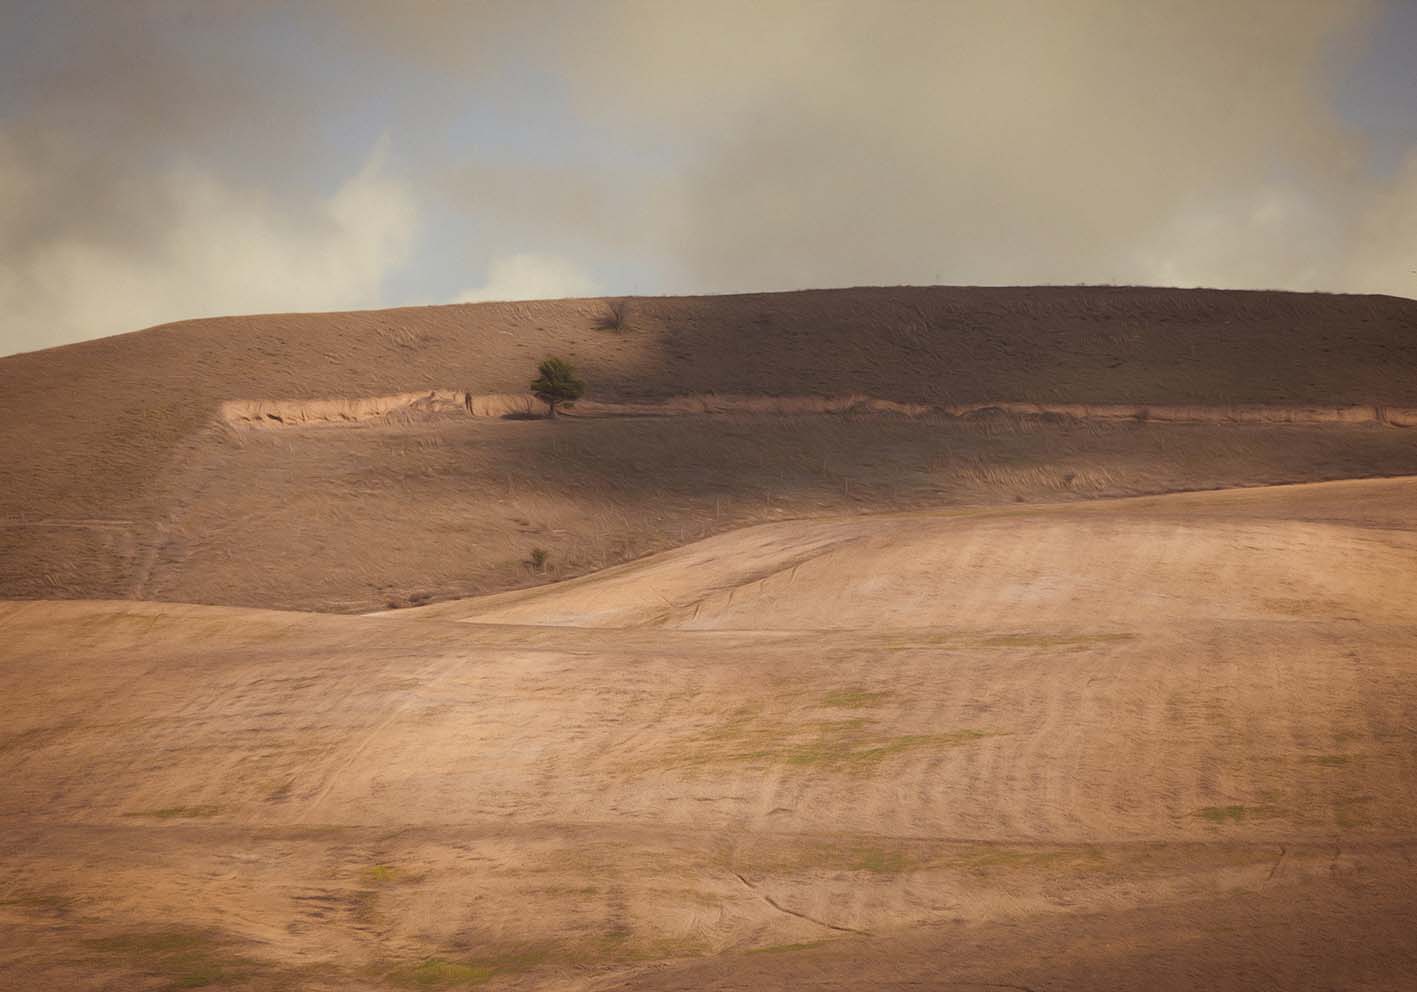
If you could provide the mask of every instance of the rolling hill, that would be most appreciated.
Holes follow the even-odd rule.
[[[724,297],[632,299],[622,331],[604,329],[605,302],[582,300],[198,320],[0,360],[0,594],[19,597],[130,598],[350,612],[484,593],[579,574],[749,523],[818,514],[1077,498],[1417,472],[1410,435],[1393,425],[1417,423],[1417,360],[1417,302],[1385,297],[1103,287],[1001,289],[861,289]],[[552,352],[576,361],[600,415],[560,424],[514,418],[537,360]],[[549,551],[549,568],[531,571],[525,563],[534,547]]]
[[[737,531],[573,582],[369,618],[150,603],[12,603],[0,606],[5,652],[0,768],[6,928],[0,963],[31,987],[55,987],[80,974],[111,989],[211,983],[230,988],[1048,988],[1399,988],[1417,972],[1413,945],[1417,705],[1411,577],[1417,574],[1417,481],[1393,479],[960,513],[918,513],[779,523]]]
[[[200,320],[0,360],[0,987],[394,992],[401,989],[885,990],[1393,990],[1417,976],[1417,303],[1393,298],[1101,287],[876,289],[630,301],[624,328],[607,328],[607,301],[581,300]],[[591,390],[571,416],[544,420],[525,387],[539,358],[556,353],[578,364]]]

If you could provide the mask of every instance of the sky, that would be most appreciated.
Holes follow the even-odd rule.
[[[0,0],[0,355],[43,348],[190,317],[546,297],[740,292],[858,285],[1115,283],[1417,294],[1417,0],[872,0],[513,2],[184,0]]]

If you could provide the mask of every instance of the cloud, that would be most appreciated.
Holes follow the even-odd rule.
[[[27,350],[106,333],[116,333],[183,318],[225,313],[358,308],[379,304],[385,275],[408,260],[417,217],[412,194],[403,183],[383,175],[384,143],[379,144],[359,171],[329,196],[292,211],[259,190],[240,188],[194,168],[175,168],[144,182],[129,183],[122,196],[136,209],[150,214],[132,238],[106,224],[67,223],[58,236],[11,240],[0,227],[0,313],[4,313],[6,350]],[[42,186],[44,180],[0,154],[0,190]]]
[[[1343,282],[1357,291],[1397,293],[1417,297],[1417,149],[1410,151],[1392,181],[1366,200],[1366,209],[1357,222],[1356,248],[1347,258]]]
[[[1137,281],[1158,285],[1224,288],[1257,288],[1280,287],[1295,290],[1320,290],[1335,281],[1331,246],[1345,235],[1338,219],[1325,213],[1304,190],[1275,185],[1237,192],[1210,202],[1179,209],[1149,237],[1135,247]]]
[[[137,0],[119,5],[81,5],[55,0],[16,11],[0,34],[0,354],[46,347],[188,317],[269,310],[359,307],[380,304],[385,280],[411,257],[419,214],[410,183],[392,171],[394,143],[374,132],[334,149],[323,126],[348,108],[337,87],[284,54],[276,39],[298,36],[304,14],[265,3],[213,6],[200,14],[162,0]],[[345,89],[358,92],[358,75]]]
[[[553,256],[533,253],[517,253],[493,258],[488,268],[487,280],[484,285],[462,291],[453,302],[506,301],[594,296],[600,292],[599,286],[586,272],[567,260]]]
[[[711,290],[900,282],[1006,283],[1170,280],[1348,289],[1345,260],[1360,239],[1350,220],[1386,194],[1365,172],[1365,145],[1330,109],[1338,72],[1359,50],[1376,8],[1366,3],[1225,2],[1001,2],[985,4],[729,3],[710,5],[628,4],[571,55],[579,109],[608,128],[654,134],[654,141],[689,148],[684,171],[668,179],[679,205],[652,239],[671,253],[688,279]]]
[[[862,284],[1143,282],[1401,293],[1416,292],[1417,164],[1402,161],[1401,129],[1378,138],[1335,110],[1346,73],[1366,56],[1376,32],[1408,33],[1377,0],[1088,0],[961,2],[790,0],[568,2],[392,5],[365,0],[190,6],[154,0],[105,5],[52,0],[25,6],[0,39],[0,353],[133,329],[155,321],[212,313],[615,292],[715,292]],[[388,133],[388,153],[367,154],[378,134]]]
[[[1412,293],[1417,286],[1391,218],[1410,197],[1403,180],[1376,169],[1372,140],[1334,110],[1344,74],[1365,52],[1385,8],[1374,2],[1163,0],[1143,5],[1107,0],[863,4],[836,0],[727,0],[711,5],[630,2],[567,10],[542,20],[536,56],[563,79],[580,129],[607,143],[589,160],[571,147],[561,162],[491,166],[473,160],[458,175],[468,213],[509,239],[633,253],[654,264],[656,291],[734,291],[875,283],[1137,282]],[[382,32],[414,32],[447,70],[461,32],[443,9],[434,14],[444,42],[432,42],[426,17],[404,28],[381,20]]]

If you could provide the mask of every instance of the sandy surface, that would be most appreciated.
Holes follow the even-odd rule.
[[[10,987],[383,989],[485,986],[490,988],[1403,989],[1416,984],[1417,613],[1417,479],[1388,479],[1056,505],[788,521],[738,530],[601,574],[542,588],[367,617],[128,602],[0,604],[0,822],[0,963]]]

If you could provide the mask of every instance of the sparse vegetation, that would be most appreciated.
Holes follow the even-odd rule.
[[[606,300],[606,310],[597,321],[596,325],[599,329],[617,332],[623,332],[626,328],[629,311],[628,300]]]
[[[418,989],[440,989],[473,988],[483,985],[498,975],[519,974],[535,968],[547,959],[547,949],[543,947],[530,947],[499,955],[468,960],[452,960],[441,957],[429,957],[419,962],[406,964],[382,971],[383,978],[397,986]]]
[[[530,389],[537,398],[547,404],[550,417],[555,418],[558,407],[571,405],[584,394],[585,383],[576,376],[574,367],[569,363],[557,357],[550,357],[541,362],[538,368],[539,377],[531,382]]]
[[[871,707],[878,705],[891,694],[885,691],[871,691],[859,688],[849,688],[828,693],[822,699],[822,705],[829,707],[850,709]]]
[[[972,729],[930,734],[898,734],[880,733],[875,722],[864,718],[787,723],[762,719],[757,709],[745,707],[731,714],[727,720],[697,740],[676,764],[681,767],[726,762],[761,762],[833,772],[869,774],[890,758],[922,749],[945,749],[967,745],[983,739],[1000,736],[1002,732]],[[824,698],[824,704],[861,709],[879,702],[872,694],[840,695],[833,693]],[[831,702],[838,697],[844,702]]]
[[[531,550],[527,563],[536,571],[543,571],[547,564],[549,557],[549,552],[544,548],[540,547],[536,547]]]
[[[1239,823],[1245,819],[1248,811],[1244,805],[1231,805],[1227,806],[1209,806],[1196,811],[1196,816],[1216,824],[1231,823]]]
[[[220,806],[205,804],[203,805],[188,805],[167,807],[129,812],[123,815],[127,817],[140,817],[169,820],[174,819],[184,819],[207,818],[217,815],[220,811]]]
[[[1276,818],[1282,814],[1274,806],[1225,805],[1227,806],[1207,806],[1196,811],[1195,816],[1217,825],[1242,823],[1247,820]]]
[[[1101,848],[1095,846],[1054,848],[1019,848],[983,846],[972,852],[958,855],[948,862],[952,866],[976,872],[986,872],[996,870],[1062,868],[1070,866],[1076,868],[1097,867],[1107,860]]]
[[[414,966],[398,970],[389,977],[399,984],[416,988],[444,988],[471,987],[484,984],[495,974],[495,969],[487,965],[448,961],[437,958],[430,958]]]
[[[116,957],[129,967],[139,970],[164,982],[159,988],[170,990],[199,988],[242,981],[251,977],[258,969],[256,963],[240,956],[225,953],[221,939],[197,930],[175,929],[137,932],[85,941],[89,949],[107,957]]]
[[[1343,829],[1348,829],[1367,825],[1372,821],[1369,813],[1364,807],[1373,801],[1374,797],[1370,795],[1360,795],[1336,799],[1333,803],[1333,810],[1334,820],[1337,826]]]
[[[398,869],[392,866],[384,864],[377,864],[368,868],[365,872],[366,879],[376,883],[385,884],[395,881],[399,875]]]
[[[766,751],[744,757],[763,757],[783,761],[788,765],[821,767],[826,769],[865,772],[873,770],[886,759],[921,748],[944,748],[962,745],[995,735],[990,732],[967,730],[952,733],[896,735],[861,739],[853,735],[849,720],[840,732],[829,724],[824,724],[821,735],[816,740],[791,746],[779,752]]]
[[[881,874],[898,874],[913,866],[911,860],[905,851],[898,849],[890,849],[875,847],[866,847],[856,851],[849,870]]]

